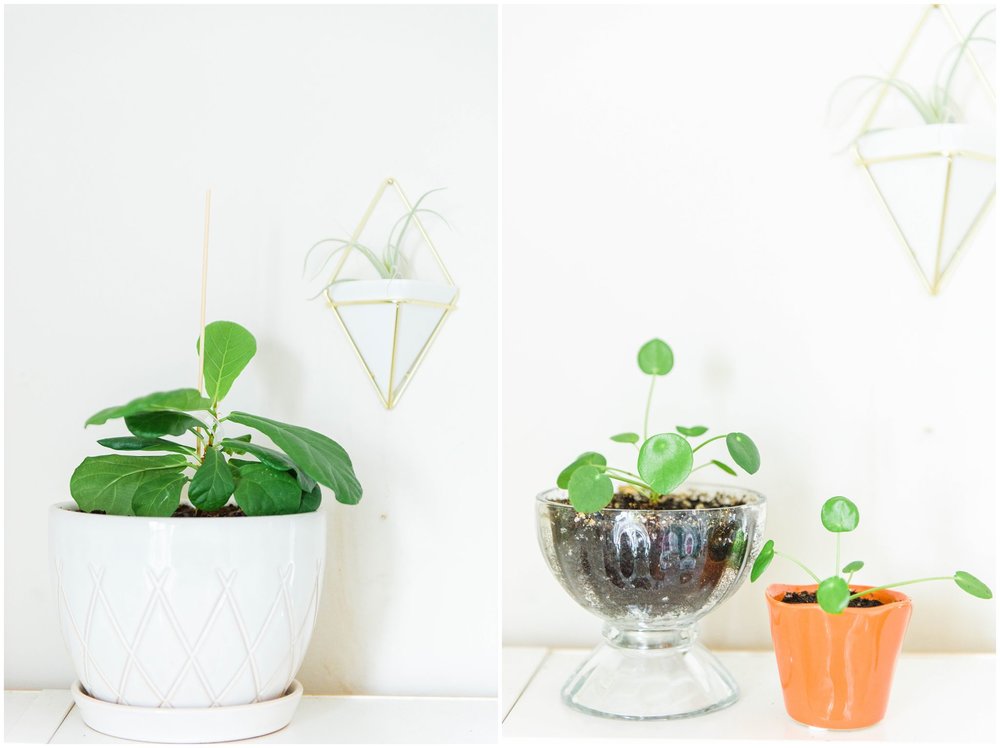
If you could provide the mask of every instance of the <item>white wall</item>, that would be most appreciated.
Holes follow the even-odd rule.
[[[990,219],[939,299],[924,292],[869,185],[823,124],[829,95],[850,74],[886,72],[918,17],[916,7],[786,6],[508,7],[503,14],[503,599],[505,643],[590,646],[599,638],[600,622],[571,601],[550,575],[535,542],[532,500],[578,452],[598,448],[624,462],[632,447],[610,444],[608,434],[640,429],[647,384],[634,363],[638,346],[654,335],[675,348],[676,369],[658,385],[652,420],[664,430],[690,422],[749,433],[761,447],[760,473],[733,481],[764,492],[769,500],[767,532],[784,549],[823,571],[833,566],[833,544],[817,519],[822,500],[844,493],[860,505],[861,526],[844,544],[846,555],[868,563],[858,582],[884,582],[969,569],[996,587],[995,476],[996,291],[994,221]],[[994,650],[995,605],[965,596],[948,582],[909,587],[916,607],[905,645],[910,650]],[[747,586],[703,622],[704,640],[717,647],[770,647],[762,583]],[[777,560],[765,581],[807,581],[796,568]],[[983,9],[956,8],[964,26]]]
[[[74,677],[58,633],[46,562],[46,507],[68,498],[68,476],[84,456],[101,452],[93,440],[116,432],[115,426],[83,430],[84,418],[100,408],[152,390],[195,385],[203,190],[214,188],[208,318],[236,319],[257,335],[259,353],[229,395],[228,405],[328,432],[349,450],[366,493],[359,507],[342,507],[327,496],[331,517],[327,581],[316,632],[300,677],[309,692],[484,695],[495,693],[497,626],[497,509],[491,492],[497,477],[497,88],[496,8],[485,7],[20,7],[6,8],[6,278],[5,671],[7,688],[65,687]],[[300,266],[312,241],[354,227],[381,178],[397,176],[411,196],[445,184],[435,203],[455,227],[434,235],[462,292],[461,300],[396,411],[383,411],[333,315],[318,302],[307,303]]]

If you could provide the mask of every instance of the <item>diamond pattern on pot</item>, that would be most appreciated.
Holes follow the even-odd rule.
[[[238,570],[205,569],[205,579],[215,579],[214,584],[197,592],[170,586],[176,572],[169,566],[158,571],[144,567],[146,595],[143,599],[132,589],[115,588],[121,600],[110,594],[104,567],[90,564],[86,576],[76,572],[71,584],[61,559],[55,565],[57,601],[65,635],[85,690],[99,698],[126,705],[191,706],[192,697],[208,707],[273,699],[287,688],[298,670],[316,619],[322,578],[322,563],[298,572],[312,577],[294,584],[297,571],[294,562],[275,569],[271,579],[254,578],[237,591]],[[89,579],[89,593],[72,588]],[[67,591],[76,591],[74,605]]]

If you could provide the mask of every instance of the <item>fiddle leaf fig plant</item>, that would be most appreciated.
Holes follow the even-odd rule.
[[[690,441],[708,432],[707,426],[676,427],[676,432],[665,432],[649,436],[649,418],[652,399],[657,379],[669,373],[674,366],[674,355],[669,345],[660,339],[652,339],[640,348],[637,358],[639,369],[650,378],[641,436],[634,432],[623,432],[610,437],[613,442],[632,445],[638,450],[636,472],[610,466],[602,453],[584,452],[558,474],[557,486],[568,491],[570,502],[577,511],[587,513],[599,511],[611,503],[615,493],[613,480],[633,486],[655,506],[668,494],[683,483],[694,471],[713,466],[731,475],[737,474],[730,465],[712,458],[699,465],[694,465],[696,453],[713,442],[724,439],[730,456],[737,466],[750,474],[756,473],[760,466],[760,455],[754,442],[745,433],[733,432],[711,437],[695,445]]]
[[[804,570],[817,583],[816,601],[825,612],[839,615],[853,600],[884,589],[931,581],[951,580],[961,589],[971,595],[983,599],[992,599],[992,590],[976,577],[966,571],[956,571],[953,575],[930,577],[896,582],[856,592],[851,591],[850,585],[855,573],[865,567],[861,560],[851,561],[841,568],[840,549],[840,536],[856,529],[859,523],[859,512],[857,506],[844,496],[836,496],[827,500],[822,506],[820,518],[824,528],[835,535],[835,574],[823,579],[797,559],[787,554],[777,551],[773,540],[767,540],[754,562],[751,573],[751,582],[755,582],[764,572],[776,556],[782,556]]]
[[[70,493],[82,511],[121,515],[169,517],[178,509],[185,484],[189,500],[198,512],[216,512],[233,499],[246,516],[257,516],[315,511],[321,503],[320,483],[332,490],[338,503],[358,504],[363,492],[346,451],[335,441],[313,430],[240,411],[220,414],[219,405],[256,352],[256,340],[250,332],[236,323],[218,320],[205,326],[204,374],[205,394],[193,388],[157,392],[100,411],[86,420],[86,425],[99,425],[121,418],[131,435],[98,439],[100,445],[124,453],[86,457],[70,478]],[[252,442],[250,433],[227,438],[223,433],[224,423],[238,424],[258,431],[273,442],[277,449]],[[187,435],[195,440],[194,446],[163,437]],[[166,452],[158,455],[129,454],[137,452]]]

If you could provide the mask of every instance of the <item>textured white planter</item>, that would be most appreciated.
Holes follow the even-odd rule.
[[[50,508],[50,558],[62,632],[84,691],[100,701],[138,707],[181,708],[227,707],[272,701],[286,694],[300,666],[315,623],[324,568],[326,530],[325,511],[272,517],[170,518],[123,517],[83,514],[68,502]]]
[[[942,124],[876,131],[860,137],[857,143],[857,154],[861,163],[867,170],[902,239],[930,290],[936,292],[992,205],[995,193],[995,136],[992,129],[958,124]]]
[[[328,290],[328,300],[340,319],[383,403],[390,408],[397,402],[424,355],[430,343],[457,299],[458,290],[455,286],[440,282],[401,279],[393,280],[378,279],[336,282]]]

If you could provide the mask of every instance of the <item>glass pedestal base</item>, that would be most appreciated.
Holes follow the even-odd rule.
[[[739,699],[739,690],[735,680],[709,651],[696,642],[697,632],[693,625],[687,628],[664,631],[623,631],[610,627],[604,629],[605,641],[599,645],[562,688],[562,699],[568,706],[591,715],[622,719],[645,720],[670,719],[698,716],[730,706]]]

